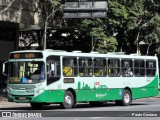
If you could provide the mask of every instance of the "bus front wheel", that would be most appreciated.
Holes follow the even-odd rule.
[[[68,91],[66,91],[64,97],[64,102],[60,104],[61,107],[65,109],[71,109],[73,107],[74,103],[74,98],[72,92]]]

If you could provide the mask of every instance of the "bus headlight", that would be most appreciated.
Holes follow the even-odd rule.
[[[35,96],[41,94],[43,91],[44,93],[44,88],[42,88],[40,89],[35,92]]]

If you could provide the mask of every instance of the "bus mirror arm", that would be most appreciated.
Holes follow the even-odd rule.
[[[3,70],[2,71],[3,75],[7,76],[6,72],[5,74],[6,67],[6,63],[8,62],[4,62],[3,65]]]

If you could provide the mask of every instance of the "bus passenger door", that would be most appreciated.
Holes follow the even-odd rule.
[[[60,57],[59,60],[56,56],[55,59],[53,57],[52,60],[48,60],[47,63],[47,85],[48,85],[57,81],[60,79]]]

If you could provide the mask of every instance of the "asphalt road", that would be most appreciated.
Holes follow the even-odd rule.
[[[131,105],[129,106],[116,106],[113,102],[109,102],[103,106],[101,107],[92,107],[88,104],[78,104],[75,108],[67,110],[62,109],[58,106],[60,105],[55,105],[45,106],[42,110],[38,111],[31,108],[29,104],[24,103],[20,104],[15,103],[1,102],[0,105],[0,112],[1,116],[3,111],[3,118],[1,117],[0,119],[6,120],[11,119],[22,119],[24,120],[29,118],[26,117],[30,117],[29,119],[40,120],[40,119],[44,119],[43,117],[48,120],[50,119],[61,120],[65,119],[66,120],[95,120],[93,119],[100,120],[106,120],[106,118],[108,118],[112,120],[119,119],[117,120],[121,119],[126,120],[124,119],[131,120],[135,119],[146,120],[160,120],[160,98],[151,98],[149,99],[145,99],[137,100],[133,101]],[[13,115],[11,116],[16,118],[5,117],[6,113],[7,111]],[[16,116],[20,115],[19,116],[19,117]]]

